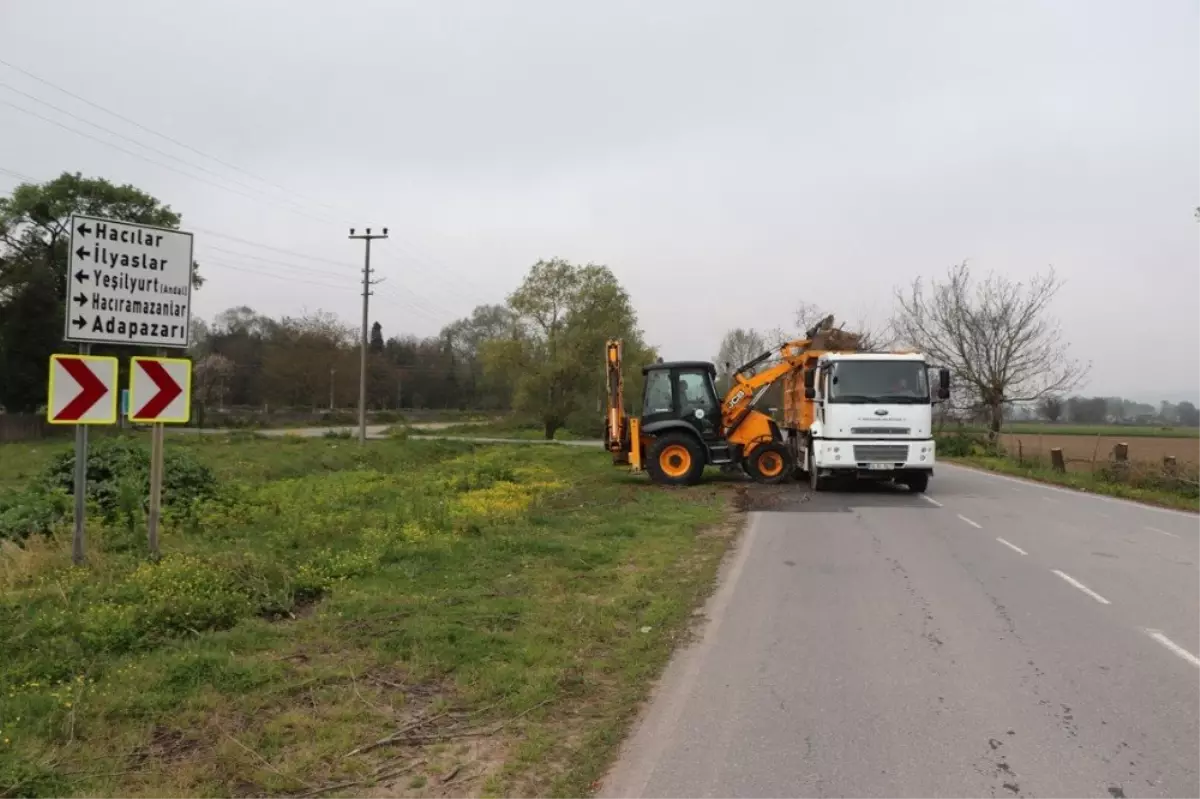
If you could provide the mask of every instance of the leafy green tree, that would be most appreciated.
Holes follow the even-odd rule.
[[[178,229],[181,216],[150,195],[130,185],[117,186],[104,179],[83,178],[80,174],[65,173],[47,183],[18,185],[9,197],[0,198],[0,405],[10,411],[32,411],[45,402],[46,377],[49,355],[63,350],[63,300],[66,289],[71,215],[83,214]],[[137,354],[129,348],[96,347],[93,351]],[[203,281],[194,271],[194,286],[199,287]]]
[[[630,298],[607,267],[597,265],[577,266],[560,259],[536,262],[521,285],[507,300],[515,321],[510,334],[484,343],[482,360],[488,372],[508,378],[514,389],[514,409],[539,417],[546,439],[552,439],[556,431],[565,425],[573,413],[595,411],[598,417],[604,388],[603,357],[607,338],[623,338],[628,389],[636,390],[641,367],[649,353],[643,341]]]

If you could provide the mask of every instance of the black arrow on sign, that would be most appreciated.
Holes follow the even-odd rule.
[[[77,231],[83,235],[89,235],[91,232],[91,228],[87,227],[85,223],[78,225]]]
[[[82,259],[86,259],[90,254],[88,250],[86,250],[81,246],[76,252],[77,256]]]
[[[82,293],[74,297],[75,302],[82,305],[86,307],[87,299],[85,295]]]
[[[82,270],[77,271],[74,276],[77,281],[85,281],[89,279],[88,275]]]
[[[74,320],[73,319],[73,324],[79,328],[83,328],[86,324],[86,320],[81,316]]]

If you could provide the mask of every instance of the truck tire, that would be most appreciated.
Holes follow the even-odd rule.
[[[810,489],[814,492],[824,491],[828,486],[828,479],[820,477],[818,469],[815,463],[815,457],[814,450],[810,445],[808,459],[808,473]]]
[[[747,464],[747,470],[754,480],[761,483],[774,484],[782,482],[788,478],[793,469],[790,455],[786,447],[780,442],[774,442],[763,443],[754,449]]]
[[[656,438],[649,449],[646,467],[653,482],[666,485],[694,485],[700,481],[706,462],[704,450],[699,441],[692,435],[682,432],[668,432]]]
[[[929,479],[929,474],[925,471],[912,473],[905,477],[904,482],[914,493],[923,493],[927,490]]]

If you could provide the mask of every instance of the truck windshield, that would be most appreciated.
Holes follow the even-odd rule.
[[[920,361],[864,360],[860,361],[839,361],[834,363],[830,383],[830,402],[839,403],[922,404],[930,402],[926,365]]]

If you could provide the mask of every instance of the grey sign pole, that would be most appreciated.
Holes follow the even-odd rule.
[[[85,558],[85,531],[88,435],[88,424],[75,424],[74,506],[74,526],[72,556],[74,564],[83,565]],[[90,351],[90,343],[80,343],[79,348],[80,355],[88,355]]]
[[[148,544],[151,557],[157,560],[160,554],[158,536],[159,523],[161,512],[161,502],[164,460],[164,426],[161,422],[152,424],[151,439],[150,486],[148,522]],[[158,357],[167,357],[167,351],[160,347],[156,353]]]

